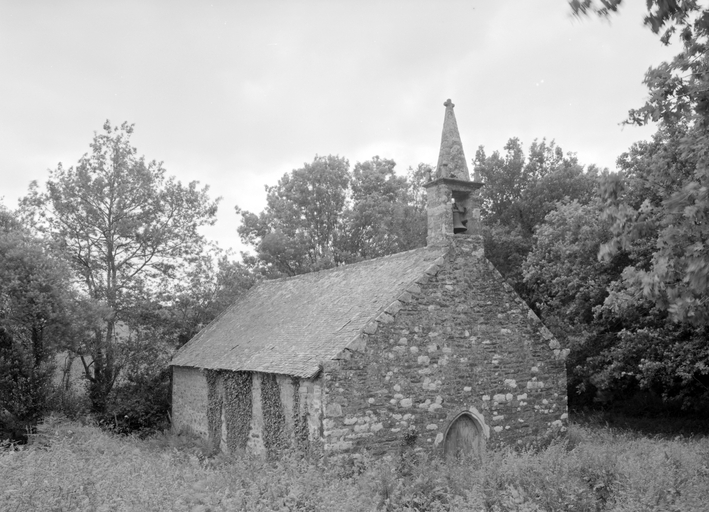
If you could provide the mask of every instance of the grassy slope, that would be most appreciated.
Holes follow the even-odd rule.
[[[276,464],[251,459],[205,458],[198,445],[173,435],[146,441],[112,436],[93,427],[53,420],[43,428],[48,435],[24,450],[0,452],[0,510],[85,511],[167,511],[286,510],[319,511],[414,510],[537,511],[541,510],[600,511],[709,511],[709,438],[662,440],[619,434],[607,430],[572,427],[566,442],[554,444],[539,453],[498,452],[489,455],[485,473],[467,466],[445,466],[434,460],[415,464],[405,461],[342,461],[324,468],[295,458]]]

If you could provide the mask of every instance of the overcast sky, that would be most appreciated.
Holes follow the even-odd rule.
[[[647,68],[673,56],[642,23],[644,2],[631,0],[611,22],[572,19],[566,0],[370,1],[366,0],[266,1],[30,1],[0,0],[0,196],[7,207],[14,208],[32,180],[45,181],[50,167],[75,165],[105,121],[135,123],[133,143],[147,159],[163,161],[168,173],[185,182],[196,180],[209,185],[213,196],[222,196],[217,225],[205,233],[224,247],[239,249],[235,205],[257,212],[265,205],[264,185],[319,155],[338,154],[355,163],[376,155],[394,159],[401,174],[411,165],[436,162],[446,98],[452,98],[468,162],[481,144],[490,152],[501,148],[510,137],[519,137],[526,147],[535,138],[555,139],[564,150],[577,153],[581,162],[615,169],[615,158],[635,141],[648,138],[654,129],[620,126],[629,108],[640,107],[647,92],[641,81]]]

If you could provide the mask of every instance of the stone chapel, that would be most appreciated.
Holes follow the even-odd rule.
[[[480,229],[479,190],[483,183],[471,180],[454,113],[454,104],[447,100],[437,169],[427,184],[428,239],[426,247],[304,275],[260,282],[180,349],[171,362],[173,374],[172,418],[175,428],[187,428],[207,438],[227,453],[245,450],[273,456],[286,447],[309,449],[316,446],[328,453],[349,453],[367,450],[374,455],[394,454],[405,444],[416,450],[447,457],[464,454],[481,457],[489,446],[528,445],[565,431],[567,422],[566,354],[546,327],[485,257]]]

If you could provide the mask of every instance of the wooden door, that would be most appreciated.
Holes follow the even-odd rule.
[[[482,434],[479,426],[468,414],[464,414],[455,419],[449,428],[446,437],[444,447],[444,452],[447,459],[452,457],[459,458],[463,457],[468,458],[480,459],[482,454],[483,444]]]

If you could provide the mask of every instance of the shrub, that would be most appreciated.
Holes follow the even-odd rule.
[[[26,432],[31,432],[47,411],[51,386],[53,367],[49,362],[38,363],[24,347],[18,343],[0,325],[0,439],[12,439],[18,442],[27,442]]]
[[[0,409],[0,442],[4,442],[6,444],[15,443],[19,443],[23,444],[27,442],[27,433],[26,424],[20,421],[13,415],[4,409]]]
[[[57,386],[53,391],[50,397],[50,411],[55,414],[62,415],[72,420],[78,420],[84,417],[89,413],[90,407],[90,402],[86,393],[76,389],[66,389],[61,386]]]
[[[127,382],[115,387],[108,405],[107,412],[98,417],[100,425],[119,434],[136,434],[143,438],[169,428],[170,392],[170,369],[166,369],[152,377],[147,377],[135,382]]]

